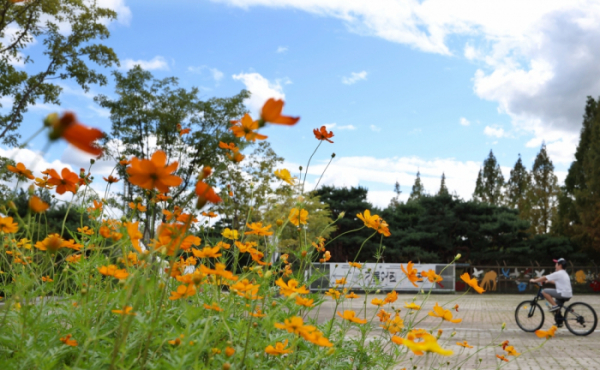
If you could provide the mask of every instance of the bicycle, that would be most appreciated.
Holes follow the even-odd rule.
[[[563,305],[571,298],[563,299],[554,298],[559,308],[554,313],[556,326],[561,327],[563,322],[570,332],[579,336],[585,336],[594,332],[598,322],[597,316],[595,310],[588,304],[581,302],[575,302],[566,307]],[[542,292],[542,285],[539,285],[539,289],[537,295],[531,300],[521,302],[517,307],[515,313],[515,318],[518,326],[523,330],[527,332],[534,332],[543,327],[545,316],[543,309],[537,302],[544,299]],[[562,314],[563,309],[566,312]]]

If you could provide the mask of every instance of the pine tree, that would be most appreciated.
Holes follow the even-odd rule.
[[[527,204],[527,194],[531,187],[531,175],[527,170],[523,164],[519,153],[519,157],[510,173],[510,177],[507,183],[505,202],[506,206],[514,209],[518,209],[522,218],[527,219],[528,217],[528,212],[529,208]]]
[[[413,185],[411,193],[409,197],[408,201],[412,201],[420,199],[424,194],[425,196],[425,190],[422,184],[420,177],[420,171],[418,171],[417,174],[414,185]]]
[[[446,183],[445,173],[443,173],[441,178],[441,182],[439,192],[438,190],[438,195],[448,195],[449,193]]]
[[[547,234],[550,230],[551,223],[556,213],[557,199],[560,193],[560,189],[558,185],[558,180],[554,173],[554,166],[547,153],[546,146],[544,143],[534,162],[531,175],[532,179],[532,184],[527,196],[527,200],[531,206],[529,219],[531,223],[531,231],[536,234]]]
[[[473,198],[478,201],[489,203],[495,205],[501,204],[503,197],[504,178],[499,165],[491,149],[488,158],[484,160],[483,168],[479,173]]]
[[[400,185],[398,181],[396,181],[394,187],[394,191],[396,195],[392,198],[388,207],[394,208],[400,205],[401,203],[399,198],[402,192],[401,189]]]

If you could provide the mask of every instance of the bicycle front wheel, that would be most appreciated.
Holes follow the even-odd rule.
[[[515,317],[517,325],[523,330],[527,332],[534,332],[542,327],[545,319],[545,315],[541,307],[537,302],[531,301],[524,301],[519,304],[516,309],[515,313]]]
[[[569,331],[574,334],[580,336],[585,336],[591,334],[595,329],[597,325],[597,316],[595,311],[589,304],[578,302],[570,305],[566,310],[564,317],[564,321]]]

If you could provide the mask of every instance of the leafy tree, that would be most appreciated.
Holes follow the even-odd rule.
[[[437,195],[448,195],[449,193],[446,183],[445,173],[442,173],[440,188]]]
[[[331,252],[331,262],[340,262],[353,261],[359,250],[358,261],[376,261],[375,256],[380,240],[379,234],[365,242],[373,233],[372,229],[364,228],[356,232],[349,232],[363,227],[363,222],[355,215],[362,213],[366,210],[370,210],[373,215],[378,212],[367,200],[368,189],[361,187],[341,188],[337,188],[330,186],[322,186],[316,193],[322,202],[328,204],[333,219],[338,221],[333,225],[336,229],[331,235],[331,243],[327,245],[327,249]],[[364,246],[360,249],[364,241]],[[383,243],[387,243],[386,239]]]
[[[118,15],[110,9],[99,7],[95,1],[63,0],[32,0],[17,4],[9,0],[2,0],[0,4],[0,40],[6,40],[0,44],[0,98],[7,98],[12,101],[10,111],[0,117],[0,138],[4,144],[16,146],[20,135],[16,133],[29,107],[39,101],[52,104],[60,104],[59,97],[62,89],[54,80],[74,79],[86,92],[91,84],[106,84],[106,77],[89,67],[90,61],[102,67],[110,67],[118,62],[117,56],[112,49],[94,41],[109,38],[109,32],[106,24]],[[45,48],[43,53],[28,53],[28,47],[36,41]],[[20,67],[27,64],[38,67],[37,72],[28,72]]]
[[[476,200],[489,203],[493,205],[498,205],[502,203],[503,197],[504,178],[499,165],[491,149],[488,158],[484,159],[483,168],[479,173],[473,198]]]
[[[531,208],[529,210],[532,232],[536,234],[545,234],[549,232],[552,221],[556,213],[557,198],[560,192],[557,178],[554,174],[554,167],[551,160],[548,156],[545,144],[543,144],[534,162],[531,175],[532,179],[532,185],[528,193],[527,200]]]
[[[408,201],[411,201],[419,199],[423,196],[425,195],[425,190],[420,178],[420,171],[418,171],[416,177],[415,182],[413,185],[410,196],[409,195]]]
[[[197,174],[204,165],[219,169],[225,169],[227,157],[213,154],[223,151],[218,147],[220,141],[242,144],[227,129],[232,119],[240,117],[245,111],[243,100],[250,95],[244,91],[230,98],[213,98],[206,101],[200,101],[198,88],[185,89],[178,87],[178,79],[173,77],[160,80],[154,79],[151,73],[137,66],[124,75],[119,72],[114,72],[117,100],[103,95],[96,96],[95,101],[111,112],[112,130],[105,140],[108,147],[107,155],[116,158],[135,156],[141,159],[149,158],[157,148],[165,152],[169,162],[176,161],[180,164],[176,174],[184,180],[182,184],[172,196],[171,207],[177,205],[185,207],[184,200],[190,187],[194,185]],[[127,183],[127,175],[124,167],[118,167],[119,175],[123,178],[124,190],[122,197],[124,205],[138,197],[142,198],[148,210],[143,218],[144,230],[149,230],[149,236],[153,238],[155,221],[161,210],[152,201],[153,194]],[[180,128],[191,128],[190,134],[180,134]]]

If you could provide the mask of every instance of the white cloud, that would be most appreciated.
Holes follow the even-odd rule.
[[[218,82],[224,77],[224,73],[220,71],[216,68],[212,68],[210,69],[213,79],[217,82]]]
[[[499,127],[486,126],[484,129],[484,134],[491,137],[495,137],[498,138],[507,137],[507,133],[505,132],[503,128]]]
[[[136,65],[140,65],[142,69],[151,71],[152,70],[169,70],[168,64],[165,58],[161,56],[156,56],[150,60],[140,60],[126,59],[122,61],[119,69],[126,71],[132,69]]]
[[[367,72],[366,71],[363,71],[359,72],[352,72],[350,76],[346,77],[347,76],[342,77],[342,83],[349,85],[351,85],[361,80],[366,80],[367,76]]]
[[[203,65],[204,66],[192,66],[188,67],[188,71],[193,73],[200,74],[202,74],[206,69],[210,74],[211,76],[217,83],[224,77],[224,73],[219,70],[216,68],[211,68],[207,66]]]
[[[381,130],[381,128],[375,125],[370,125],[370,129],[375,132],[380,132]]]
[[[245,103],[248,108],[255,114],[259,112],[264,104],[269,98],[284,99],[285,95],[280,80],[276,80],[275,82],[271,82],[267,79],[258,73],[240,73],[231,77],[235,80],[240,81],[246,86],[246,89],[250,91],[251,95],[249,99],[247,99]]]
[[[337,123],[330,123],[328,124],[324,124],[325,127],[329,130],[331,130],[335,128],[337,130],[356,130],[356,126],[349,124],[350,125],[346,125],[338,126]]]
[[[262,6],[297,9],[322,16],[337,18],[346,24],[351,32],[378,37],[424,51],[446,55],[462,53],[465,58],[479,64],[479,69],[473,79],[475,92],[480,98],[496,102],[503,113],[510,115],[515,129],[561,148],[561,161],[567,161],[575,150],[576,142],[566,138],[580,130],[586,96],[597,96],[600,89],[600,47],[600,2],[596,0],[486,0],[383,0],[367,2],[363,0],[212,0],[240,7]],[[457,36],[468,39],[463,51],[451,50],[448,40]]]
[[[470,121],[463,117],[461,117],[460,120],[460,124],[464,126],[468,126],[470,125]]]
[[[276,52],[279,53],[284,53],[288,51],[288,47],[284,46],[280,46],[278,47]]]

